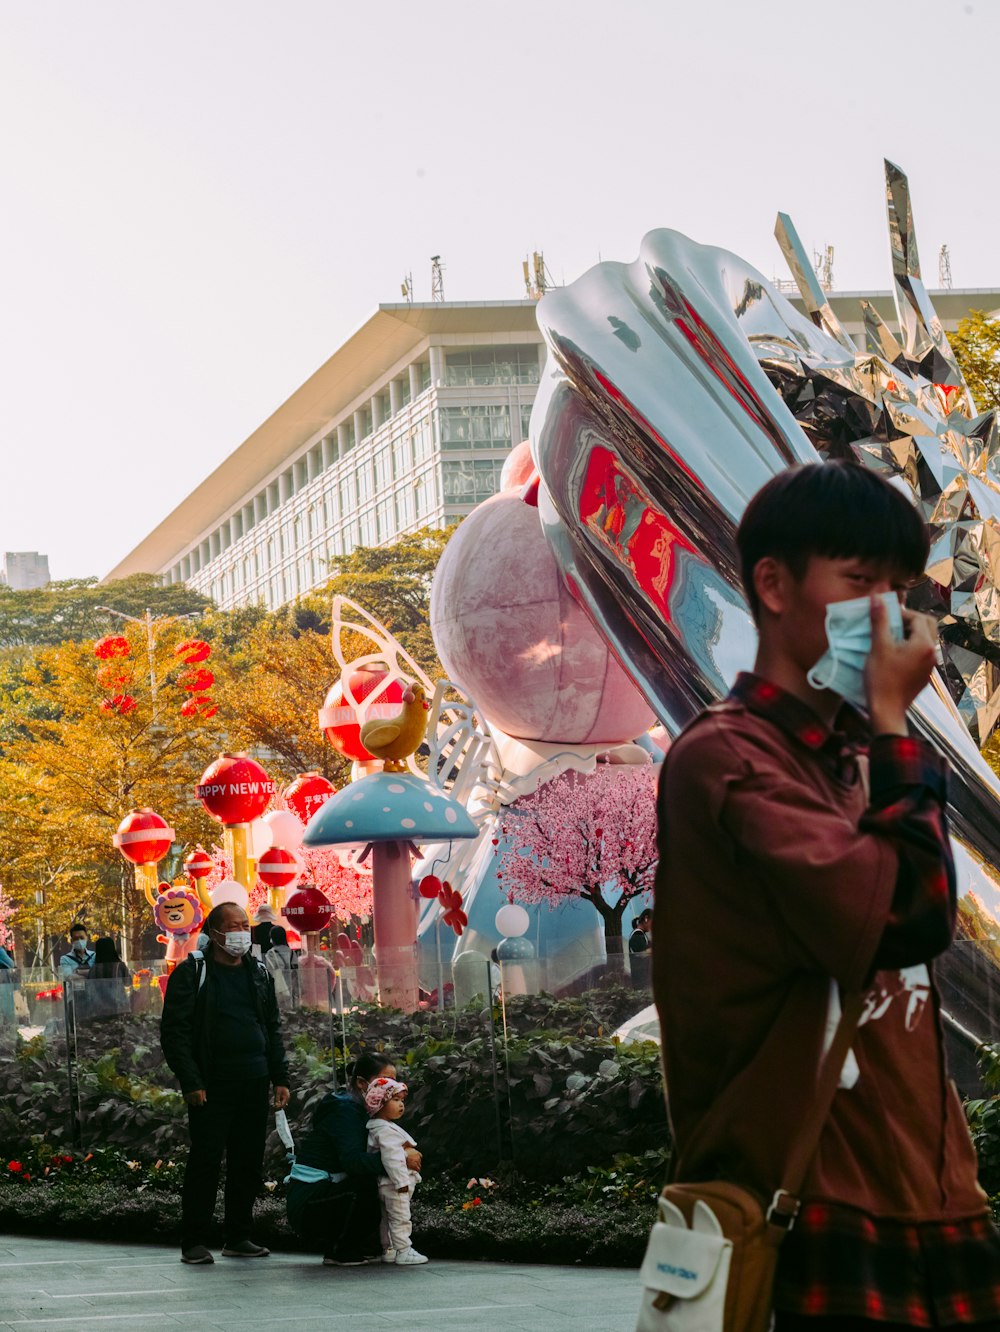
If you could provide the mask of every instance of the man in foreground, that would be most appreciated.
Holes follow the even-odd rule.
[[[740,676],[727,699],[704,712],[670,748],[661,778],[653,967],[679,1182],[727,1178],[768,1201],[781,1181],[786,1152],[812,1102],[828,1021],[838,1015],[840,993],[867,992],[861,1023],[804,1187],[800,1211],[780,1251],[775,1296],[777,1332],[825,1332],[957,1325],[1000,1329],[1000,1240],[990,1221],[961,1104],[947,1076],[929,961],[948,947],[955,925],[955,883],[945,819],[945,771],[931,747],[909,735],[905,714],[934,669],[934,622],[903,609],[901,641],[893,641],[883,595],[901,592],[923,574],[929,543],[925,526],[906,498],[874,473],[844,463],[794,469],[775,478],[751,501],[737,535],[744,585],[760,634],[754,672]],[[836,677],[842,692],[866,694],[867,716],[844,704],[841,694],[809,684],[809,672],[828,652],[827,607],[870,597],[871,653],[853,675],[842,651]]]
[[[205,957],[190,956],[173,971],[167,986],[161,1025],[161,1043],[166,1061],[178,1079],[188,1107],[190,1144],[182,1195],[182,1262],[207,1265],[215,1260],[207,1247],[223,1154],[226,1158],[226,1171],[223,1257],[267,1257],[269,1250],[250,1241],[253,1204],[258,1191],[266,1138],[270,1084],[274,1084],[274,1109],[283,1109],[289,1101],[288,1071],[281,1035],[273,981],[265,966],[250,955],[250,923],[243,908],[229,902],[212,909],[204,925],[211,944]]]

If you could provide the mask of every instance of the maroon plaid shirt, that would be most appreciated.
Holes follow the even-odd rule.
[[[808,1318],[859,1319],[919,1328],[1000,1324],[1000,1236],[987,1215],[944,1222],[908,1223],[870,1216],[846,1205],[807,1201],[781,1249],[775,1297],[778,1310]],[[900,853],[891,914],[876,955],[878,968],[900,967],[935,954],[942,930],[953,932],[956,906],[955,877],[947,840],[944,765],[920,739],[880,736],[873,740],[862,716],[846,705],[837,718],[840,729],[827,728],[806,705],[768,681],[741,674],[730,696],[751,712],[767,718],[797,742],[810,749],[845,780],[853,780],[860,754],[869,751],[870,802],[859,828],[892,837]]]
[[[857,779],[859,757],[868,754],[869,806],[859,825],[860,831],[876,831],[895,842],[900,860],[891,913],[875,958],[877,969],[904,967],[936,955],[947,947],[954,932],[956,913],[956,887],[945,813],[947,765],[919,738],[892,736],[872,737],[866,719],[847,703],[837,716],[839,730],[829,727],[805,704],[773,683],[748,673],[740,673],[729,697],[751,712],[770,721],[818,757],[835,775],[850,783]]]

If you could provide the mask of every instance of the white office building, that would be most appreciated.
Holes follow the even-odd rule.
[[[498,489],[500,471],[511,447],[525,438],[544,356],[532,301],[383,305],[352,337],[176,509],[106,576],[110,579],[145,570],[202,591],[224,608],[261,601],[273,609],[325,581],[330,559],[364,545],[387,544],[408,531],[451,523]]]
[[[188,497],[106,576],[111,579],[137,572],[159,573],[167,582],[184,582],[227,608],[261,601],[273,609],[321,584],[328,574],[329,560],[361,546],[388,544],[405,532],[452,522],[497,490],[501,468],[511,447],[525,437],[545,355],[532,300],[511,301],[382,305],[356,333]],[[931,292],[944,327],[950,331],[972,309],[995,310],[1000,304],[1000,289]],[[830,304],[859,345],[864,345],[859,296],[870,300],[885,320],[896,323],[889,292],[830,293]]]

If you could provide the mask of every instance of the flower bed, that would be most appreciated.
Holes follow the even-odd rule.
[[[514,1176],[498,1181],[484,1175],[463,1182],[436,1176],[418,1191],[413,1206],[415,1241],[432,1256],[517,1261],[634,1265],[639,1262],[653,1215],[653,1204],[664,1169],[663,1153],[652,1152],[641,1158],[622,1157],[608,1169],[595,1168],[552,1185],[532,1187]],[[133,1242],[177,1243],[182,1161],[143,1162],[111,1149],[89,1154],[56,1153],[42,1141],[21,1159],[7,1161],[0,1177],[0,1227],[8,1232],[90,1238],[98,1228],[101,1238],[126,1238]],[[282,1181],[266,1180],[255,1210],[255,1239],[277,1250],[299,1251],[307,1247],[286,1223]]]

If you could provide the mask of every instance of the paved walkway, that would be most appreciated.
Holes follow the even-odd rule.
[[[276,1253],[263,1260],[217,1259],[213,1267],[184,1267],[173,1248],[97,1242],[0,1236],[0,1329],[37,1332],[101,1332],[119,1327],[130,1332],[245,1330],[276,1328],[278,1332],[336,1332],[336,1328],[404,1328],[409,1332],[440,1332],[444,1329],[513,1329],[626,1332],[634,1328],[638,1302],[637,1274],[624,1270],[443,1261],[405,1270],[383,1265],[352,1269],[325,1269],[315,1257]]]

